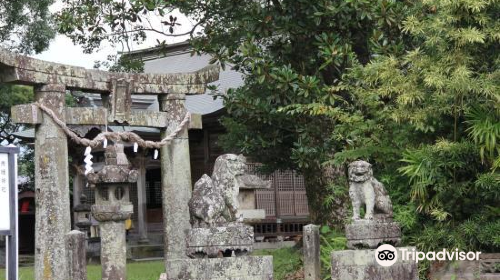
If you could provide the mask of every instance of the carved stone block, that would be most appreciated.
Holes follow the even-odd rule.
[[[331,259],[332,269],[331,267],[332,280],[418,280],[418,271],[416,262],[407,260],[403,262],[398,254],[398,260],[391,267],[385,267],[378,264],[375,257],[375,250],[347,250],[345,251],[334,251],[331,255]]]
[[[202,258],[207,256],[212,258],[216,257],[220,254],[228,256],[232,256],[233,251],[236,256],[244,255],[252,252],[253,248],[254,237],[253,228],[250,226],[238,223],[235,223],[227,226],[208,228],[194,228],[189,231],[187,244],[188,244],[187,252],[188,256],[195,258]]]
[[[401,241],[401,230],[397,222],[388,222],[376,220],[357,220],[346,226],[346,236],[348,240],[347,246],[351,249],[360,248],[375,248],[382,243],[390,243],[395,246],[399,245]]]
[[[166,263],[166,274],[164,273],[160,276],[160,280],[204,280],[208,279],[215,280],[273,280],[273,260],[272,256],[244,256],[246,257],[198,259],[186,259],[168,260]]]

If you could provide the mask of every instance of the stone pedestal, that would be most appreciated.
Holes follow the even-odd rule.
[[[233,255],[238,256],[244,255],[250,253],[253,249],[254,235],[252,226],[236,223],[235,224],[221,227],[207,228],[194,228],[189,231],[187,242],[187,253],[189,257],[202,258],[207,256],[212,258],[216,257],[221,253],[224,255],[229,257]]]
[[[334,251],[331,255],[331,262],[332,266],[331,270],[332,280],[418,280],[418,270],[416,262],[413,260],[409,260],[403,261],[400,254],[397,255],[398,259],[392,266],[386,267],[379,265],[376,261],[375,254],[375,250],[348,250],[344,251]],[[406,248],[411,252],[412,248]]]
[[[486,280],[500,280],[500,253],[482,253],[480,256],[480,260],[476,261],[436,261],[432,262],[428,276],[429,280],[467,280],[471,279]]]
[[[123,221],[109,221],[100,223],[101,241],[101,253],[102,275],[102,280],[121,279],[126,279],[126,242],[125,225]]]
[[[209,279],[214,280],[273,280],[273,260],[272,256],[243,256],[245,257],[192,259],[166,260],[166,269],[167,273],[163,273],[160,277],[160,280],[205,280]]]
[[[380,244],[385,243],[389,243],[395,246],[399,245],[401,241],[401,229],[397,223],[389,220],[388,221],[378,220],[356,220],[346,226],[346,237],[348,241],[347,245],[349,249],[362,248],[376,248]]]

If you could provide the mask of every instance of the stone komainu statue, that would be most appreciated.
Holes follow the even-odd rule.
[[[205,174],[195,183],[192,197],[189,203],[191,222],[194,228],[206,228],[220,226],[236,221],[236,213],[239,207],[238,197],[239,189],[239,182],[238,178],[245,174],[246,164],[245,156],[232,154],[226,154],[220,156],[216,159],[213,172],[211,177]]]
[[[363,161],[354,161],[349,166],[348,172],[349,178],[349,195],[351,199],[353,207],[353,220],[360,220],[360,208],[364,205],[366,206],[365,217],[363,218],[368,220],[377,219],[384,220],[393,218],[392,203],[383,185],[373,177],[373,171],[370,163]]]

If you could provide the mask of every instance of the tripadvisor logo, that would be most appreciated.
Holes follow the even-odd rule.
[[[435,261],[435,260],[442,261],[464,261],[466,260],[471,261],[475,261],[479,260],[480,252],[468,252],[460,251],[457,249],[449,251],[445,249],[437,252],[432,251],[427,253],[407,248],[396,248],[389,244],[385,244],[378,247],[375,251],[375,256],[376,262],[380,265],[385,267],[389,267],[396,263],[398,259],[398,255],[401,261],[413,261],[417,263],[424,260]]]
[[[396,249],[396,248],[391,245],[387,244],[386,244],[379,246],[375,251],[375,258],[377,263],[382,266],[387,267],[392,266],[397,261],[398,257],[398,253]]]

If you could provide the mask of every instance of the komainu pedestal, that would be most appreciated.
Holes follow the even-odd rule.
[[[214,258],[220,256],[228,256],[226,257],[248,255],[253,249],[254,238],[253,227],[240,223],[235,223],[227,226],[208,228],[194,228],[189,231],[187,245],[187,256],[194,258],[206,258],[204,257]]]
[[[346,226],[347,247],[351,249],[360,248],[376,248],[380,244],[389,243],[395,246],[399,245],[401,241],[401,230],[398,223],[390,221],[362,220],[357,220]]]
[[[236,280],[273,280],[273,262],[272,256],[245,256],[243,257],[211,258],[199,259],[181,259],[168,261],[166,269],[167,273],[161,275],[160,280]]]
[[[397,256],[398,260],[392,266],[386,267],[382,266],[376,262],[375,254],[375,250],[347,250],[345,251],[335,251],[331,253],[331,263],[332,267],[331,272],[332,276],[332,280],[418,280],[418,271],[416,262],[413,260],[407,260],[403,261],[400,254]],[[411,252],[412,248],[406,248]]]

